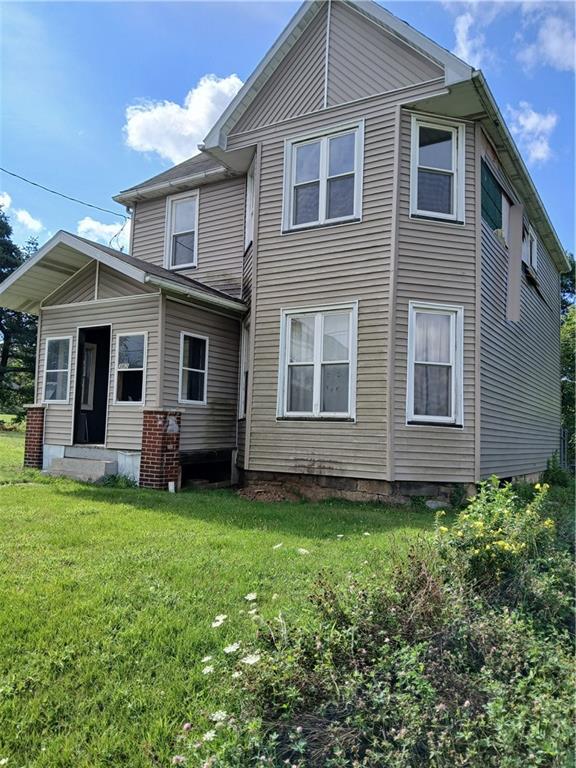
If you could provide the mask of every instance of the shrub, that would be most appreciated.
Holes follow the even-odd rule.
[[[132,478],[126,475],[120,474],[115,474],[111,475],[108,475],[102,478],[99,482],[101,485],[112,488],[124,489],[137,487],[138,483]]]
[[[560,464],[558,453],[556,451],[547,461],[547,468],[542,475],[543,482],[560,487],[569,487],[574,481],[569,472],[562,468]]]

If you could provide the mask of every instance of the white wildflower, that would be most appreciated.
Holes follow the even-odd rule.
[[[237,679],[241,677],[242,676],[242,672],[238,670],[236,671],[234,671],[231,676],[233,679]]]
[[[278,600],[279,596],[277,593],[274,593],[272,596],[272,601],[274,601]]]
[[[276,550],[282,547],[283,545],[283,543],[278,543],[271,548],[274,550]]]
[[[171,760],[172,765],[182,765],[186,763],[186,758],[182,755],[176,755],[172,757],[172,762]]]
[[[202,674],[206,675],[210,674],[214,672],[214,667],[211,665],[206,665],[202,670]]]
[[[252,616],[256,615],[258,612],[258,608],[256,607],[248,611],[248,614]]]
[[[368,532],[364,532],[363,535],[365,536],[369,536],[372,535]]]
[[[207,655],[201,659],[201,662],[205,664],[209,662],[213,659],[213,656],[211,655]]]
[[[215,730],[209,730],[203,735],[202,740],[205,742],[213,741],[216,736],[216,734]]]
[[[228,716],[226,712],[227,711],[220,710],[215,712],[210,716],[210,719],[214,722],[221,722],[226,720]]]
[[[227,618],[227,615],[222,614],[218,614],[220,615],[217,615],[212,623],[212,627],[215,628],[220,627],[224,622]]]
[[[345,536],[343,534],[339,534],[335,536],[337,537],[335,538],[341,539]]]
[[[224,653],[229,654],[235,653],[240,647],[240,643],[239,642],[235,642],[223,648],[224,652]]]
[[[247,594],[244,599],[250,602],[252,602],[256,600],[257,598],[257,594],[254,592]]]
[[[304,548],[298,548],[297,551],[300,555],[306,555],[310,554],[308,550]]]
[[[249,665],[253,665],[259,662],[261,657],[259,653],[253,653],[255,654],[250,654],[246,656],[241,659],[242,663]]]

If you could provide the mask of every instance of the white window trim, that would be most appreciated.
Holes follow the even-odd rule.
[[[277,402],[277,418],[311,419],[318,420],[356,420],[356,386],[357,364],[358,301],[347,303],[314,307],[301,307],[281,310],[279,368]],[[350,312],[349,385],[349,396],[348,411],[332,413],[326,412],[320,412],[320,377],[314,376],[313,412],[290,412],[287,408],[288,357],[290,345],[288,337],[289,318],[293,316],[344,311]],[[314,358],[313,363],[315,370],[321,367],[322,344],[318,343],[318,323],[315,332]]]
[[[407,372],[407,391],[406,424],[411,425],[433,424],[464,426],[463,401],[463,353],[464,337],[463,333],[464,317],[464,306],[425,302],[409,301]],[[415,354],[415,318],[416,312],[426,312],[451,315],[451,362],[453,370],[451,399],[452,405],[452,414],[448,417],[414,414],[414,376]]]
[[[171,270],[177,270],[188,269],[197,267],[198,261],[198,245],[199,235],[198,231],[199,209],[200,203],[198,190],[192,190],[167,197],[166,204],[165,221],[164,264],[165,268]],[[193,261],[184,264],[172,265],[172,238],[173,234],[183,234],[181,233],[172,233],[172,227],[173,203],[185,199],[196,199],[194,230],[195,235]],[[186,230],[187,233],[193,230]]]
[[[411,118],[411,158],[410,181],[410,217],[421,217],[452,221],[465,224],[465,124],[455,121],[424,117],[412,113]],[[451,131],[453,136],[453,150],[454,210],[453,214],[446,214],[441,212],[420,210],[418,206],[419,134],[419,127],[437,128]]]
[[[72,347],[73,336],[52,336],[45,339],[45,346],[44,373],[42,393],[43,398],[42,400],[43,404],[70,404],[71,371]],[[47,369],[48,357],[48,351],[49,343],[53,341],[62,341],[67,339],[69,343],[69,349],[67,369],[67,383],[66,399],[61,400],[47,399],[46,396],[46,385],[47,381],[46,376],[47,372],[62,372],[66,369]]]
[[[246,250],[254,238],[255,195],[255,158],[248,169],[246,180],[246,194],[245,217],[245,228],[244,247]]]
[[[115,334],[115,355],[114,378],[114,387],[113,404],[118,406],[139,407],[144,407],[146,400],[147,357],[148,337],[148,331],[127,331],[125,332],[119,332]],[[143,368],[121,369],[122,370],[138,371],[142,370],[143,379],[142,384],[142,397],[140,401],[118,401],[117,394],[119,351],[119,339],[128,336],[144,336],[144,341]]]
[[[245,419],[247,410],[247,389],[245,385],[246,373],[249,377],[250,332],[251,328],[250,322],[241,325],[241,341],[240,364],[239,395],[238,420]]]
[[[92,359],[92,363],[90,367],[89,384],[90,382],[90,390],[88,394],[88,400],[85,404],[82,400],[83,390],[83,376],[85,360],[85,356],[83,359],[83,368],[81,372],[81,383],[80,387],[81,391],[80,404],[80,410],[89,411],[93,411],[93,406],[95,383],[96,360],[97,346],[96,344],[89,342],[85,342],[83,346],[84,348],[84,356],[86,348],[91,348],[94,352]]]
[[[528,226],[523,228],[523,235],[526,230],[528,237],[527,253],[525,253],[524,244],[524,239],[523,237],[522,250],[522,261],[535,272],[537,271],[538,259],[538,241],[532,225],[528,224]],[[534,246],[532,251],[531,242]],[[526,254],[527,258],[524,258]]]
[[[189,406],[207,406],[208,377],[209,363],[209,338],[200,334],[185,331],[181,331],[180,336],[179,374],[178,403]],[[184,341],[186,337],[198,339],[205,341],[205,370],[188,368],[186,369],[204,373],[204,391],[202,400],[190,400],[182,397],[184,350]]]
[[[284,167],[282,233],[347,222],[357,222],[362,220],[363,163],[364,157],[364,120],[353,122],[319,130],[313,133],[307,133],[286,139],[284,143]],[[328,141],[336,135],[351,132],[356,132],[354,176],[355,180],[354,193],[354,210],[351,215],[327,219],[326,214],[326,199],[328,172]],[[319,217],[316,221],[299,224],[292,224],[294,190],[295,161],[296,155],[295,146],[322,140],[320,156],[319,197]]]

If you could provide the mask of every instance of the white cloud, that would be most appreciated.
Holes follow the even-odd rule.
[[[454,24],[454,31],[456,40],[456,44],[453,50],[454,54],[469,64],[476,68],[480,68],[487,57],[487,51],[485,47],[485,37],[483,33],[471,34],[471,28],[479,26],[471,12],[467,12],[456,17]]]
[[[127,251],[129,247],[130,231],[130,221],[127,221],[124,226],[120,223],[106,224],[87,216],[80,220],[77,225],[77,234],[88,239],[104,244],[115,249]]]
[[[529,162],[534,163],[543,163],[550,159],[552,152],[549,141],[552,133],[558,121],[558,116],[555,112],[537,113],[527,101],[520,101],[517,109],[508,104],[507,111],[510,121],[511,132],[517,139],[521,148],[525,151]]]
[[[125,138],[129,147],[142,152],[154,152],[173,163],[179,163],[199,152],[197,147],[243,84],[235,73],[224,78],[219,78],[211,73],[202,77],[186,96],[183,105],[170,101],[153,102],[149,101],[129,106],[126,111]]]
[[[12,201],[11,196],[6,192],[0,192],[0,206],[5,211],[10,208]]]
[[[44,226],[40,220],[34,218],[26,209],[14,210],[14,215],[17,221],[24,227],[31,232],[38,234],[44,229]]]
[[[548,65],[557,70],[568,71],[576,69],[576,46],[573,20],[570,16],[550,15],[544,17],[540,14],[535,14],[532,10],[532,16],[539,25],[535,41],[525,45],[518,53],[518,59],[529,70],[538,65]],[[530,8],[524,14],[530,14]]]

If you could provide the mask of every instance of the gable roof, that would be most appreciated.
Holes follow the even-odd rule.
[[[241,313],[245,311],[245,304],[240,300],[200,282],[100,244],[61,230],[14,272],[0,284],[0,305],[14,310],[37,314],[44,300],[91,260],[105,264],[116,271],[143,284],[150,284],[169,291],[181,294],[206,304]]]
[[[444,68],[445,85],[450,85],[470,78],[472,74],[472,67],[385,9],[373,0],[306,0],[224,112],[206,137],[201,148],[207,150],[226,150],[228,134],[252,103],[266,82],[280,65],[288,53],[316,15],[326,3],[337,2],[345,3],[379,25],[389,33],[401,39],[426,57],[431,59]]]

